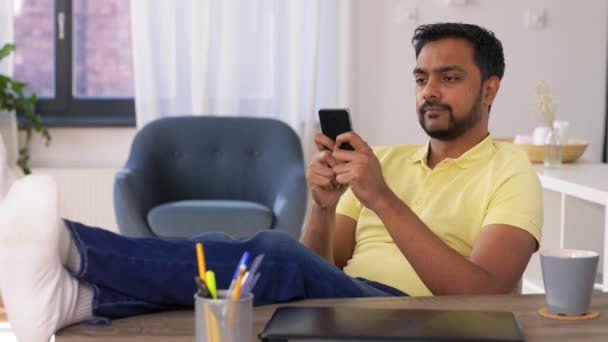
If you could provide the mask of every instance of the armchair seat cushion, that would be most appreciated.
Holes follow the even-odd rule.
[[[192,237],[206,231],[222,231],[236,238],[244,238],[249,237],[257,231],[271,228],[274,218],[270,208],[255,202],[232,200],[185,200],[162,204],[151,209],[147,216],[149,226],[154,233],[161,237]]]

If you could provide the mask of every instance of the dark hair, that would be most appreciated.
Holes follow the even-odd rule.
[[[417,59],[421,50],[427,43],[439,40],[445,38],[461,38],[467,40],[473,45],[475,62],[481,71],[482,81],[486,81],[489,77],[496,76],[502,80],[505,68],[505,63],[502,45],[501,41],[495,37],[494,33],[486,29],[476,25],[457,23],[438,23],[434,24],[421,25],[416,29],[412,38],[412,43],[415,49],[415,54]]]

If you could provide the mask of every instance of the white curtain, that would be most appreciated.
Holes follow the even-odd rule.
[[[235,115],[273,117],[288,123],[301,137],[306,155],[311,154],[312,136],[317,129],[317,109],[321,107],[349,106],[350,33],[350,0],[131,0],[132,43],[135,75],[135,97],[138,128],[159,117],[179,115]]]
[[[13,4],[14,0],[0,0],[0,47],[7,43],[14,43],[14,34],[13,19],[14,15],[13,10]],[[0,61],[0,73],[6,75],[12,76],[13,72],[12,55]]]

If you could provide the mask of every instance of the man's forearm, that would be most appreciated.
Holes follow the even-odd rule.
[[[300,242],[333,264],[334,263],[333,250],[333,235],[335,224],[335,207],[327,208],[321,208],[313,203],[311,211],[303,230],[302,234],[300,238]]]
[[[407,205],[395,197],[389,200],[383,205],[376,209],[377,214],[383,222],[397,245],[419,276],[432,293],[438,295],[477,293],[493,293],[499,291],[493,281],[492,275],[454,250],[442,241],[423,223]]]

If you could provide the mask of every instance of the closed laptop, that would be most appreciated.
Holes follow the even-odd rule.
[[[466,341],[511,342],[524,341],[523,334],[513,314],[509,312],[455,310],[422,310],[349,307],[279,307],[260,335],[260,339],[267,342],[288,341],[435,341]]]

